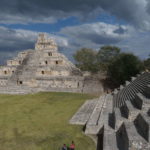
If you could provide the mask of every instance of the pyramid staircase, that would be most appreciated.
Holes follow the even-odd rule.
[[[32,60],[38,59],[34,51],[31,50],[30,52],[29,50],[26,56],[23,60],[21,64],[22,65],[17,66],[16,70],[15,71],[10,78],[9,78],[6,86],[0,87],[0,89],[1,93],[8,94],[6,93],[11,94],[24,94],[37,92],[35,91],[38,89],[34,88],[35,89],[26,86],[24,85],[19,84],[18,82],[21,81],[23,82],[23,80],[30,80],[32,79],[30,78],[35,76],[36,68],[36,64],[33,63],[36,62]]]

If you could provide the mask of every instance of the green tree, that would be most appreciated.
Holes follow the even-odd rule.
[[[76,52],[73,57],[74,57],[74,58],[76,62],[76,66],[82,70],[85,71],[96,72],[98,71],[97,62],[96,58],[97,52],[92,49],[86,48],[81,48],[80,50],[76,51]]]
[[[99,64],[100,68],[100,70],[107,71],[109,65],[110,65],[114,58],[118,56],[120,52],[120,48],[119,48],[115,46],[103,46],[103,48],[102,46],[98,52],[97,56],[97,60]]]
[[[143,63],[141,61],[138,57],[132,54],[128,53],[122,53],[117,57],[116,58],[116,59],[112,61],[113,62],[109,65],[108,70],[108,76],[115,85],[118,86],[121,84],[124,84],[126,80],[130,80],[131,76],[134,76],[144,69]]]

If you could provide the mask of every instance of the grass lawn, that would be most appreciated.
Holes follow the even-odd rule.
[[[62,93],[56,93],[54,92],[50,93],[41,93],[30,95],[0,95],[0,150],[60,150],[60,148],[65,142],[68,146],[73,139],[76,145],[76,150],[95,150],[96,148],[93,141],[82,133],[82,127],[74,125],[69,125],[68,121],[77,110],[84,102],[86,100],[95,97],[93,96],[84,94]]]

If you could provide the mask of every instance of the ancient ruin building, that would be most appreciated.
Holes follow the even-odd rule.
[[[58,52],[58,48],[57,45],[53,39],[48,39],[45,34],[40,33],[42,34],[39,34],[38,39],[35,45],[35,49],[31,49],[20,52],[16,58],[7,61],[7,66],[1,66],[0,69],[0,92],[3,93],[28,93],[36,91],[57,91],[78,92],[82,92],[83,90],[83,83],[84,79],[82,75],[82,72],[77,68],[62,54]]]
[[[84,132],[94,140],[97,146],[97,150],[150,150],[150,72],[146,72],[141,74],[136,77],[132,77],[132,82],[127,81],[125,86],[121,86],[112,93],[104,95],[97,99],[91,100],[86,101],[72,118],[69,123],[73,124],[84,125]]]
[[[63,55],[64,54],[59,53],[57,45],[53,39],[49,39],[45,34],[41,33],[38,37],[37,41],[35,45],[35,49],[30,49],[20,52],[16,58],[7,61],[7,65],[5,66],[1,66],[0,69],[0,93],[19,94],[23,94],[36,92],[43,91],[50,91],[73,92],[92,92],[91,88],[94,84],[96,88],[92,88],[94,91],[103,91],[103,89],[102,84],[99,84],[98,81],[94,80],[90,81],[83,76],[82,72]]]

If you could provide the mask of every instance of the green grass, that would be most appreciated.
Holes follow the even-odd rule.
[[[93,98],[94,96],[84,94],[62,93],[57,93],[54,92],[50,93],[41,93],[30,95],[0,95],[0,150],[58,150],[65,142],[68,146],[72,140],[75,141],[76,146],[76,150],[94,150],[95,148],[93,141],[82,133],[82,126],[70,125],[68,122],[71,117],[84,102],[87,99]]]

